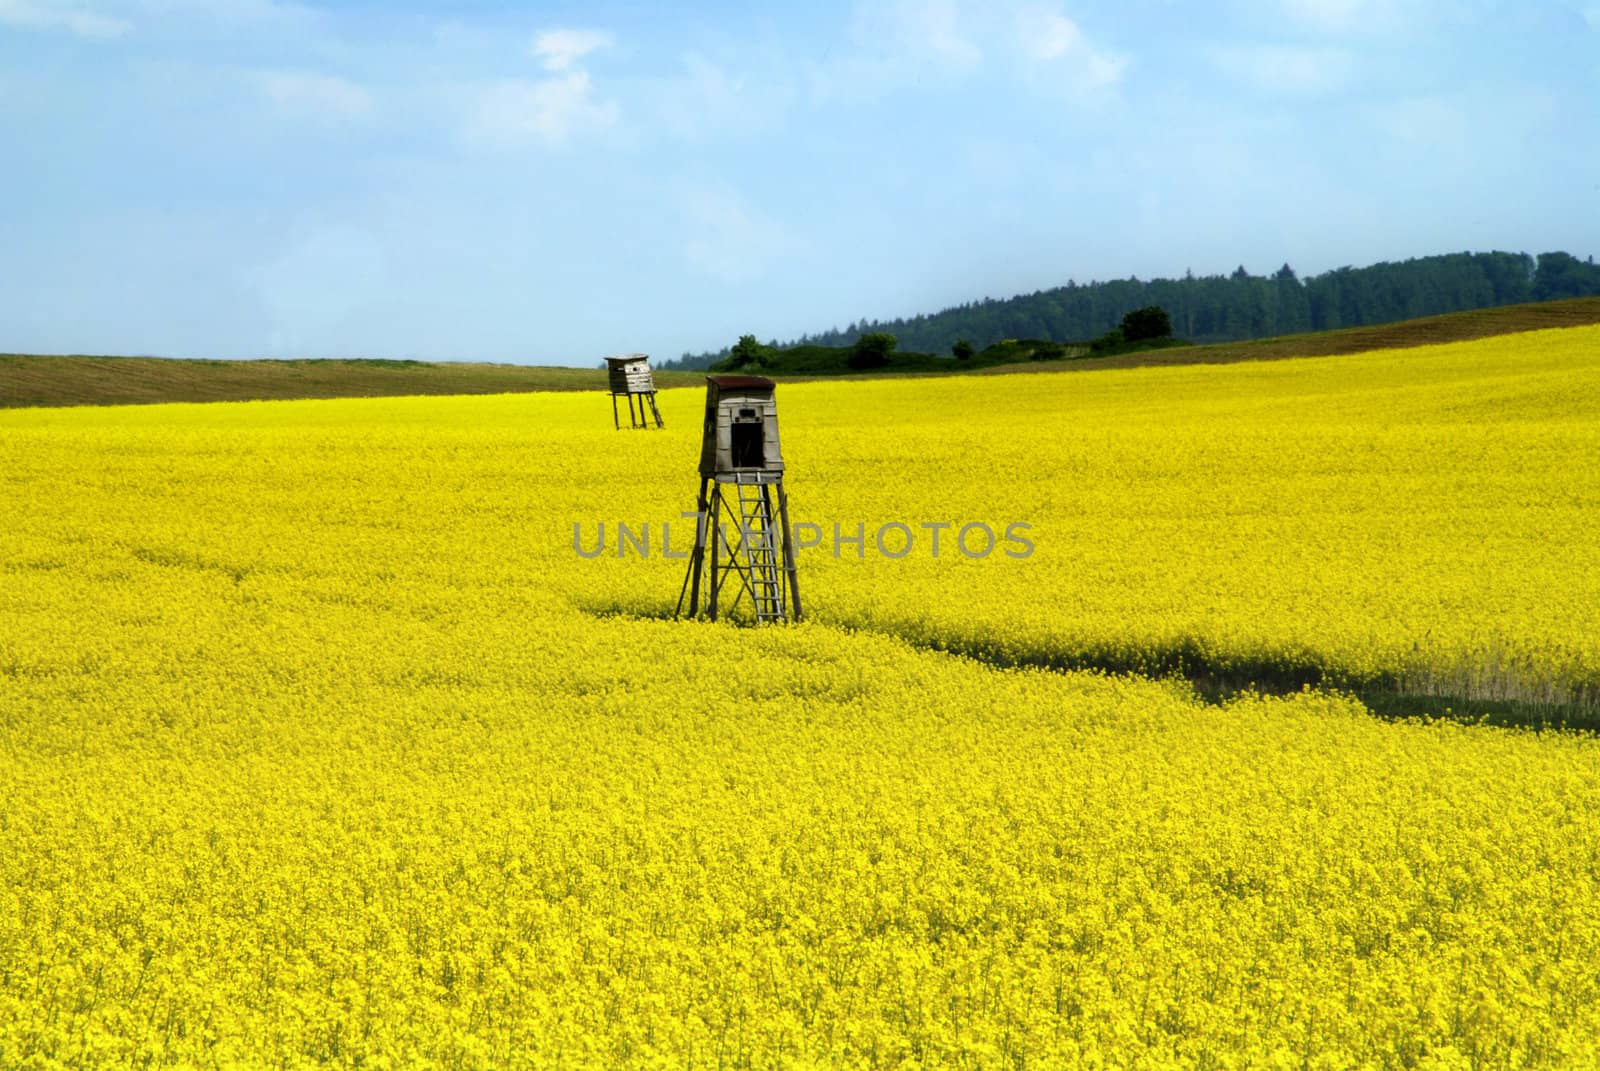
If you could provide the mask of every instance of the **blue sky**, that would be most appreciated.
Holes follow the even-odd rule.
[[[788,4],[293,3],[276,0],[0,0],[0,350],[217,357],[361,356],[588,364],[611,352],[644,351],[661,358],[723,346],[747,331],[771,339],[1090,279],[1295,269],[1305,273],[1462,249],[1600,254],[1600,0],[1242,0],[1204,5],[1162,0],[869,0]]]

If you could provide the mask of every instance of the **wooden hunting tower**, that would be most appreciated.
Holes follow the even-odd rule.
[[[655,403],[655,389],[647,355],[631,354],[606,358],[608,366],[609,386],[613,406],[614,426],[620,430],[620,419],[617,403],[618,396],[626,396],[630,411],[630,426],[636,429],[649,427],[649,417],[654,416],[656,428],[665,427]]]
[[[707,377],[708,384],[700,466],[701,477],[736,482],[739,475],[752,477],[751,482],[776,482],[782,479],[783,465],[779,444],[774,382],[770,379],[753,376],[723,375]],[[770,477],[764,480],[753,478],[761,475]]]
[[[697,534],[678,604],[680,614],[687,593],[690,617],[697,616],[708,542],[711,550],[706,612],[711,621],[732,610],[748,592],[756,622],[800,620],[801,612],[781,456],[773,380],[762,377],[738,375],[708,376],[700,467]],[[731,601],[723,605],[723,590],[731,579],[739,583]],[[734,528],[731,535],[724,525],[725,520]]]

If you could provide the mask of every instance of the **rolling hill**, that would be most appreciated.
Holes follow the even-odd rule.
[[[598,369],[384,360],[286,360],[229,361],[97,356],[48,356],[0,354],[0,408],[385,396],[518,393],[534,391],[604,391],[605,372]],[[1529,330],[1600,323],[1600,296],[1483,309],[1373,326],[1246,341],[1155,350],[1101,358],[1082,356],[966,367],[952,359],[922,359],[907,367],[847,373],[860,379],[899,374],[941,375],[1180,364],[1197,364],[1343,354],[1471,339]],[[698,386],[703,380],[700,372],[656,371],[656,383],[661,388]],[[792,378],[809,378],[827,370],[808,366]]]

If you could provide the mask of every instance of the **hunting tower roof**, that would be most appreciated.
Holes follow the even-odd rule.
[[[710,375],[705,378],[720,390],[759,389],[775,389],[774,381],[765,377],[742,375]]]

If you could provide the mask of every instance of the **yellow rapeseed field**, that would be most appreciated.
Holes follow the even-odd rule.
[[[807,624],[758,629],[669,621],[684,563],[660,556],[661,524],[684,546],[697,482],[699,392],[663,393],[666,432],[613,432],[605,396],[541,395],[3,412],[0,429],[0,1067],[1576,1067],[1600,1061],[1600,743],[1585,735],[1376,719],[1355,700],[1316,690],[1206,704],[1179,681],[986,664],[1167,668],[1549,704],[1600,699],[1600,364],[1600,328],[1580,328],[1408,351],[1255,365],[779,386],[794,517],[823,535],[800,559]],[[1029,525],[1027,557],[928,546],[976,523]],[[615,553],[617,522],[652,531],[651,556]],[[867,541],[833,555],[833,526]]]

